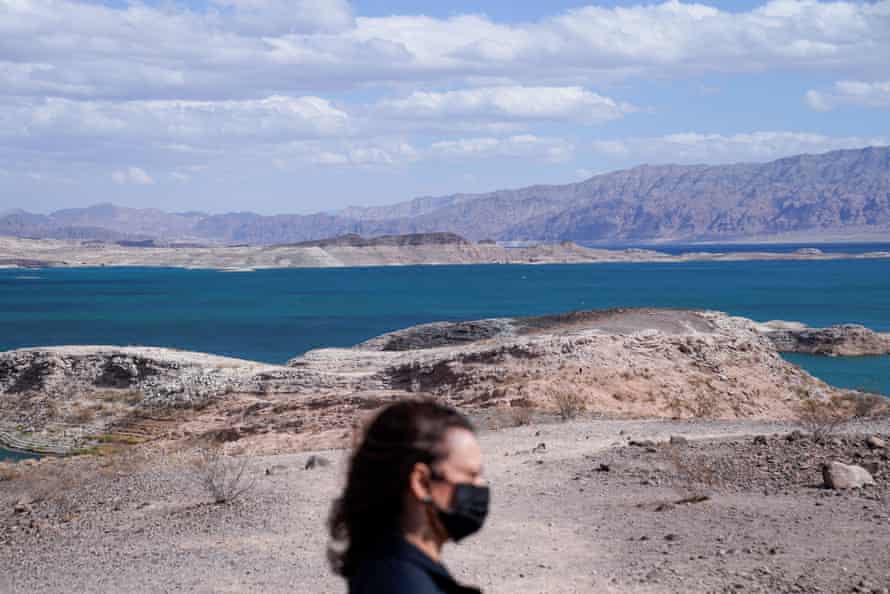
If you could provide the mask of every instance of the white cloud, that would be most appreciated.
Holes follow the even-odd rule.
[[[358,140],[336,141],[303,141],[290,143],[274,149],[273,159],[281,169],[287,169],[289,164],[300,165],[310,164],[328,166],[359,166],[363,167],[380,166],[398,166],[418,161],[424,157],[423,153],[409,143],[403,141],[382,139],[375,142]]]
[[[877,108],[890,108],[890,81],[867,82],[859,81],[838,81],[834,85],[832,90],[826,92],[814,90],[809,90],[805,95],[806,101],[811,108],[820,111],[828,111],[841,106],[850,105]]]
[[[719,72],[830,72],[832,77],[854,80],[886,80],[886,56],[890,54],[890,2],[775,0],[753,10],[732,12],[679,1],[616,7],[587,6],[528,22],[504,23],[478,14],[439,18],[419,16],[355,17],[347,0],[209,0],[199,6],[182,2],[119,2],[115,7],[90,0],[0,0],[0,166],[13,171],[76,168],[85,161],[98,164],[91,173],[106,180],[110,170],[134,184],[128,163],[149,163],[158,181],[188,174],[188,165],[226,163],[265,167],[274,162],[366,167],[409,163],[422,160],[513,157],[548,163],[571,159],[574,146],[545,128],[549,124],[588,124],[617,121],[635,108],[608,96],[616,81],[684,78]],[[703,138],[683,143],[682,136],[662,138],[650,149],[630,140],[599,142],[596,150],[614,155],[694,159],[762,157],[794,148],[821,150],[839,139],[784,133],[759,133],[773,136]],[[886,89],[879,83],[839,83],[827,91],[812,90],[806,97],[810,105],[826,110],[842,104],[885,105]],[[375,97],[369,105],[358,105],[358,97]],[[312,150],[293,150],[294,141]]]
[[[569,142],[560,139],[544,138],[533,135],[528,134],[512,136],[506,138],[482,137],[443,141],[433,143],[430,148],[430,153],[434,156],[460,159],[486,157],[521,157],[550,162],[558,162],[567,160],[572,157],[574,148]]]
[[[878,72],[884,70],[883,57],[890,53],[890,40],[886,35],[890,22],[890,2],[865,3],[776,0],[749,12],[725,12],[713,7],[671,1],[660,4],[610,8],[592,6],[576,9],[538,22],[513,25],[500,24],[479,16],[463,16],[446,19],[415,17],[358,19],[354,36],[362,41],[385,40],[404,49],[413,59],[414,68],[461,75],[503,76],[516,80],[573,80],[594,76],[623,77],[638,75],[672,76],[693,72],[766,70],[827,67]]]
[[[617,8],[588,6],[530,23],[503,24],[482,16],[467,15],[444,19],[414,16],[354,18],[345,0],[218,0],[219,10],[196,11],[183,5],[162,3],[161,8],[132,2],[121,9],[70,0],[0,0],[0,94],[15,95],[54,93],[61,96],[112,99],[237,99],[345,88],[407,80],[443,83],[490,78],[528,86],[556,81],[571,84],[633,76],[686,76],[691,73],[825,68],[854,75],[886,73],[886,56],[890,54],[890,0],[871,2],[831,2],[777,0],[745,13],[674,1]]]
[[[331,166],[397,166],[424,161],[459,160],[489,158],[519,158],[542,162],[562,162],[572,157],[574,149],[572,144],[561,139],[540,137],[526,134],[503,137],[477,137],[438,141],[425,146],[416,146],[405,141],[381,139],[373,142],[359,140],[295,142],[277,149],[270,158],[285,168],[288,164],[301,165],[309,164]]]
[[[169,150],[192,153],[197,145],[217,145],[222,142],[251,140],[255,142],[285,141],[297,137],[324,137],[344,134],[349,124],[349,116],[326,100],[316,97],[296,97],[272,96],[260,100],[220,101],[159,100],[118,102],[110,101],[79,101],[57,98],[10,102],[0,112],[0,139],[4,136],[26,138],[31,141],[44,137],[57,145],[60,139],[98,137],[104,140],[136,139],[139,143],[151,138]]]
[[[131,166],[123,170],[112,172],[111,177],[114,182],[123,185],[127,184],[142,185],[150,185],[154,184],[154,179],[144,170],[138,167]]]
[[[789,132],[764,131],[734,135],[706,134],[689,132],[656,137],[597,141],[593,143],[593,151],[612,159],[623,161],[665,163],[723,163],[739,161],[765,161],[801,153],[817,153],[846,148],[859,148],[869,145],[890,145],[890,139],[879,137],[833,137],[817,134]]]
[[[481,120],[561,120],[588,123],[617,119],[634,110],[632,106],[592,92],[577,86],[563,87],[542,87],[503,86],[497,87],[466,89],[444,92],[415,92],[404,98],[383,101],[378,104],[378,112],[385,117],[412,119]]]

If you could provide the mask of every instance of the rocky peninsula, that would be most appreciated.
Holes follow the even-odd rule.
[[[802,398],[828,399],[844,394],[784,360],[779,351],[851,354],[886,352],[887,337],[854,325],[814,330],[788,322],[761,323],[712,311],[621,309],[579,312],[532,318],[507,318],[427,324],[379,336],[354,347],[313,350],[281,366],[155,347],[78,346],[20,349],[0,354],[0,443],[46,449],[89,447],[117,437],[151,439],[160,434],[187,437],[221,435],[255,451],[272,452],[302,449],[314,444],[339,445],[359,413],[400,397],[422,395],[438,398],[470,411],[557,411],[567,399],[577,402],[577,406],[612,418],[658,418],[789,419]]]
[[[367,238],[351,235],[294,244],[265,246],[257,245],[222,246],[144,242],[117,242],[27,239],[0,236],[0,268],[83,267],[119,266],[124,267],[170,267],[249,271],[258,269],[483,264],[553,264],[619,262],[664,262],[770,260],[825,260],[890,258],[890,252],[878,251],[854,254],[827,252],[814,248],[805,248],[791,253],[764,251],[718,253],[714,252],[695,252],[673,255],[649,249],[604,249],[584,247],[572,242],[522,244],[524,247],[509,247],[490,241],[472,242],[450,233],[428,233]]]

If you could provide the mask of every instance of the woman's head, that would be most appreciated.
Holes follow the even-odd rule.
[[[387,406],[373,419],[352,456],[345,489],[341,497],[334,503],[329,520],[329,528],[334,545],[329,554],[334,570],[346,576],[351,575],[359,559],[372,550],[379,540],[399,531],[423,530],[440,543],[449,537],[448,530],[432,511],[448,512],[456,502],[466,506],[464,499],[474,499],[472,491],[481,483],[481,453],[471,424],[463,415],[452,408],[428,400],[400,402]]]

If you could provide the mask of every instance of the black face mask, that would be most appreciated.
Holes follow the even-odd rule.
[[[434,507],[440,522],[452,540],[458,542],[481,529],[487,516],[490,502],[490,488],[486,486],[479,486],[468,483],[455,483],[454,487],[451,510],[442,510],[435,506],[431,499],[427,501]],[[434,480],[444,481],[445,479],[434,475]]]

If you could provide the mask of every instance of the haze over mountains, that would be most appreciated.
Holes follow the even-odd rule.
[[[485,193],[421,198],[384,207],[352,207],[333,213],[264,216],[247,212],[212,215],[198,212],[168,213],[154,209],[129,209],[107,204],[58,211],[46,216],[18,210],[0,212],[0,235],[23,237],[111,241],[153,239],[164,242],[191,241],[218,243],[277,244],[320,239],[350,233],[368,236],[412,233],[453,232],[473,240],[576,240],[618,243],[673,241],[732,241],[795,234],[815,239],[843,234],[874,237],[890,232],[890,147],[872,147],[813,155],[799,155],[761,164],[641,166],[596,176],[581,182],[563,185],[538,186]]]

